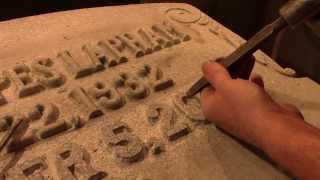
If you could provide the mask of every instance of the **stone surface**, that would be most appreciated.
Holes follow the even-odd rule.
[[[198,101],[184,102],[179,98],[179,93],[184,91],[201,76],[201,64],[206,61],[227,55],[245,41],[204,14],[197,9],[187,4],[149,4],[114,7],[106,7],[62,12],[0,22],[0,56],[1,88],[0,106],[1,118],[9,114],[11,119],[0,119],[0,142],[17,120],[17,114],[22,114],[26,119],[28,126],[19,129],[12,142],[24,142],[20,147],[8,149],[11,153],[5,156],[11,162],[1,161],[0,167],[7,172],[0,172],[0,179],[5,175],[10,179],[17,177],[44,179],[62,179],[66,177],[73,179],[128,179],[128,177],[138,177],[132,179],[217,179],[221,180],[240,179],[291,179],[280,170],[210,124],[204,123]],[[277,65],[262,52],[256,52],[257,61],[254,71],[264,76],[267,90],[276,100],[294,104],[300,108],[307,122],[320,128],[320,86],[309,79],[292,77],[280,72]],[[115,127],[116,122],[122,122],[123,126]],[[162,112],[170,112],[168,117]],[[161,112],[161,108],[169,109]]]

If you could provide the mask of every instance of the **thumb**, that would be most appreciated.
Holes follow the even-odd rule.
[[[211,63],[207,62],[209,63],[204,63],[202,67],[202,70],[206,79],[207,79],[212,86],[216,88],[216,87],[220,86],[223,82],[231,79],[231,77],[228,71],[221,65],[215,62],[213,63]]]

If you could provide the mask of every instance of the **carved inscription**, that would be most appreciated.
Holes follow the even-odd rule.
[[[12,114],[7,114],[9,115],[5,115],[1,117],[0,118],[0,144],[4,144],[5,141],[6,143],[8,137],[13,134],[12,133],[13,131],[17,131],[18,126],[24,121],[26,121],[26,118],[20,115]],[[1,148],[3,148],[2,146]]]
[[[60,113],[58,107],[53,104],[47,104],[45,105],[41,104],[37,104],[28,110],[26,115],[28,123],[24,134],[20,138],[16,139],[12,139],[8,147],[9,152],[20,150],[26,147],[39,141],[53,136],[65,131],[69,130],[72,126],[71,122],[59,119],[59,115]]]
[[[66,50],[58,54],[58,57],[62,60],[65,65],[66,69],[72,77],[76,79],[90,75],[104,69],[106,65],[112,67],[129,61],[129,56],[134,56],[132,57],[138,58],[148,54],[150,54],[163,48],[171,47],[172,46],[191,39],[192,37],[182,32],[178,26],[165,22],[164,23],[152,25],[151,27],[146,27],[139,29],[135,32],[130,32],[122,33],[114,37],[107,38],[98,42],[98,43],[93,45],[89,44],[84,45],[82,49],[88,56],[90,60],[90,65],[80,65],[78,60],[73,58],[70,52]]]
[[[100,180],[104,179],[107,175],[107,173],[102,171],[99,171],[93,168],[90,164],[90,156],[88,152],[83,148],[77,144],[69,143],[68,144],[64,144],[61,148],[59,148],[56,154],[56,158],[55,163],[57,170],[59,178],[65,180]]]
[[[14,152],[20,150],[41,140],[43,140],[74,128],[80,128],[89,120],[103,115],[102,109],[115,110],[124,106],[128,99],[135,100],[146,98],[153,92],[161,91],[173,86],[175,82],[170,78],[166,77],[160,68],[148,65],[144,65],[135,72],[130,73],[126,72],[120,74],[114,78],[114,84],[108,85],[108,82],[97,81],[90,88],[74,87],[68,93],[68,98],[85,114],[85,118],[75,117],[65,120],[61,119],[59,110],[56,105],[48,103],[44,104],[40,103],[28,109],[24,116],[26,123],[23,132],[19,132],[18,138],[11,139],[8,146],[8,152]],[[75,79],[82,78],[103,70],[108,66],[112,67],[128,61],[130,56],[137,58],[180,43],[192,39],[189,35],[185,34],[177,27],[168,23],[162,23],[142,28],[134,32],[129,32],[120,34],[114,37],[108,38],[95,44],[87,44],[83,46],[81,50],[87,55],[86,62],[81,62],[67,50],[59,53],[57,57],[61,60],[69,74]],[[59,87],[63,85],[68,78],[54,68],[54,61],[50,58],[35,59],[31,64],[18,64],[8,71],[5,71],[6,74],[0,77],[0,106],[7,103],[6,99],[1,93],[12,82],[16,87],[19,98],[25,97],[39,93],[46,89]],[[144,157],[145,148],[142,142],[132,134],[127,126],[122,126],[123,133],[116,133],[112,131],[105,137],[109,137],[108,145],[114,149],[115,155],[124,162],[134,162]],[[177,139],[183,128],[175,128],[181,125],[175,123],[175,114],[171,119],[160,121],[167,125],[163,127],[170,141]],[[0,119],[0,141],[8,134],[16,122],[16,117],[12,116],[6,116]],[[188,127],[184,125],[184,135],[188,133]],[[120,141],[116,142],[119,137]]]
[[[139,138],[132,134],[131,130],[125,123],[121,122],[111,122],[113,123],[103,128],[102,129],[102,133],[105,139],[107,145],[110,151],[114,153],[115,158],[120,159],[122,163],[123,162],[127,163],[131,163],[135,162],[144,158],[145,154],[145,147],[144,145]]]
[[[183,33],[167,23],[162,23],[164,24],[157,24],[152,26],[152,29],[156,32],[157,32],[168,39],[174,44],[178,44],[184,41],[188,41],[192,38],[190,36]]]
[[[107,87],[105,83],[97,81],[92,87],[90,87],[88,91],[90,96],[95,100],[97,106],[108,109],[113,109],[113,110],[121,108],[125,103],[125,99],[124,98],[115,88],[111,87]]]
[[[182,137],[185,136],[190,133],[191,130],[187,124],[177,122],[178,118],[176,113],[173,108],[170,107],[163,104],[154,104],[150,106],[149,107],[147,111],[147,117],[149,122],[153,125],[159,121],[160,121],[161,125],[161,127],[164,137],[168,139],[169,141],[173,141],[177,140]]]
[[[132,33],[124,33],[116,37],[129,49],[129,50],[136,58],[141,57],[148,53],[150,54],[151,52],[150,48],[149,48],[147,53],[147,49],[143,42],[134,34]]]
[[[167,47],[171,45],[166,44],[164,40],[160,37],[154,34],[150,29],[145,27],[146,28],[143,28],[139,29],[137,33],[139,34],[141,38],[145,41],[148,46],[152,51],[150,52],[155,52],[160,50],[164,47],[161,46]]]
[[[53,179],[48,172],[48,166],[47,161],[45,157],[38,157],[32,160],[28,161],[27,161],[23,163],[17,167],[13,169],[12,173],[9,173],[8,180],[51,180]]]
[[[40,92],[45,89],[44,88],[39,82],[37,82],[33,75],[32,76],[31,70],[27,65],[23,64],[19,64],[14,67],[12,71],[10,71],[10,76],[12,80],[16,86],[18,97],[24,97],[35,94]]]
[[[48,58],[43,58],[45,59],[39,59],[34,61],[31,65],[33,71],[37,76],[38,82],[39,82],[44,86],[50,88],[58,87],[62,85],[64,83],[64,79],[62,74],[56,71],[52,66],[53,66],[53,62],[52,60]]]
[[[10,82],[6,74],[4,73],[3,72],[0,76],[0,106],[7,104],[7,100],[3,94],[2,95],[2,91],[8,88],[10,84]]]
[[[67,71],[74,79],[76,79],[90,75],[98,71],[102,70],[104,66],[103,65],[100,61],[95,58],[91,59],[91,64],[89,65],[81,65],[78,63],[80,62],[73,58],[73,57],[69,51],[63,51],[58,54],[58,57],[63,61]],[[88,51],[89,46],[84,46],[84,49]]]
[[[118,65],[122,63],[128,62],[128,59],[124,53],[124,48],[123,44],[120,40],[116,39],[106,39],[108,40],[99,41],[98,44],[104,51],[105,53],[109,54],[108,62],[108,66],[111,67]]]
[[[91,45],[92,44],[87,44],[83,46],[82,49],[88,55],[91,60],[92,63],[96,66],[96,70],[99,71],[104,69],[105,68],[104,65],[105,64],[107,63],[107,58],[106,56],[101,49],[97,46]]]
[[[149,90],[148,88],[143,81],[136,76],[132,74],[128,73],[121,73],[114,79],[114,83],[118,89],[120,87],[125,87],[126,89],[126,94],[129,98],[134,99],[142,99],[148,96],[149,94]]]
[[[69,98],[86,114],[86,118],[87,120],[95,118],[103,115],[103,112],[99,109],[96,106],[90,99],[87,95],[85,91],[80,87],[75,87],[70,91],[69,96]]]
[[[138,58],[168,47],[172,46],[191,39],[190,35],[184,33],[182,27],[167,22],[151,25],[153,26],[144,27],[132,32],[127,32],[93,43],[86,44],[82,46],[81,51],[86,55],[85,62],[80,61],[77,56],[72,55],[70,51],[66,50],[58,53],[57,57],[62,60],[67,72],[75,79],[85,77],[97,72],[104,70],[107,66],[111,67],[128,62],[130,57]],[[52,58],[41,58],[33,61],[30,65],[24,64],[18,64],[8,71],[2,72],[6,75],[0,75],[0,106],[8,103],[6,99],[1,92],[8,87],[9,82],[13,82],[16,87],[17,95],[20,98],[40,93],[47,88],[53,88],[61,86],[65,83],[66,79],[64,75],[56,70]],[[127,94],[130,98],[139,99],[146,97],[148,94],[148,90],[143,83],[141,83],[139,78],[133,78],[134,76],[126,81],[125,86],[128,89]],[[150,71],[150,75],[154,80],[153,91],[159,91],[173,84],[171,80],[161,78],[162,74],[160,70],[154,69],[154,73]],[[114,92],[112,89],[110,95]]]
[[[151,87],[152,87],[154,91],[161,91],[173,86],[174,86],[174,82],[173,79],[166,77],[164,77],[164,73],[163,72],[160,68],[156,67],[152,67],[149,65],[145,65],[139,69],[137,73],[139,77],[143,78],[147,78]]]
[[[180,93],[175,96],[173,102],[178,109],[182,112],[192,121],[198,122],[205,121],[206,121],[206,119],[203,114],[201,108],[200,99],[197,97],[188,98],[186,99],[184,94]]]

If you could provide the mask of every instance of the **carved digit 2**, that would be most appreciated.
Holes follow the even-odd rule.
[[[169,141],[173,141],[177,140],[182,137],[187,135],[190,131],[190,129],[188,125],[183,123],[177,123],[177,115],[173,108],[170,107],[163,104],[156,104],[149,106],[149,108],[147,111],[147,115],[148,119],[151,124],[154,124],[159,121],[161,122],[161,127],[163,134]]]

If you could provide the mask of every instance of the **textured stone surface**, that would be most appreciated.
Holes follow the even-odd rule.
[[[0,163],[0,180],[4,174],[9,179],[21,173],[21,167],[41,157],[43,161],[24,174],[30,177],[60,179],[66,174],[71,179],[191,179],[218,179],[222,180],[239,179],[290,179],[284,173],[212,125],[204,123],[197,101],[174,105],[175,98],[201,76],[201,64],[208,60],[226,55],[245,41],[198,10],[187,4],[149,4],[76,10],[0,22],[0,27],[1,117],[12,116],[11,120],[0,120],[0,142],[15,122],[18,114],[29,122],[28,126],[21,128],[14,137],[14,142],[24,141],[23,147],[7,149],[11,152]],[[306,78],[297,78],[285,76],[279,66],[261,52],[255,54],[257,61],[254,71],[264,76],[267,89],[273,97],[279,101],[295,104],[301,109],[306,120],[315,127],[320,127],[320,86]],[[78,152],[69,157],[80,157],[66,165],[62,161],[57,161],[57,153],[70,144],[77,149],[63,152],[61,158],[67,157],[71,151]],[[169,108],[173,117],[162,116],[161,107]],[[125,126],[110,128],[117,122],[123,122]],[[171,139],[163,134],[171,130]],[[12,153],[22,149],[23,153]],[[150,110],[153,105],[160,105]]]

